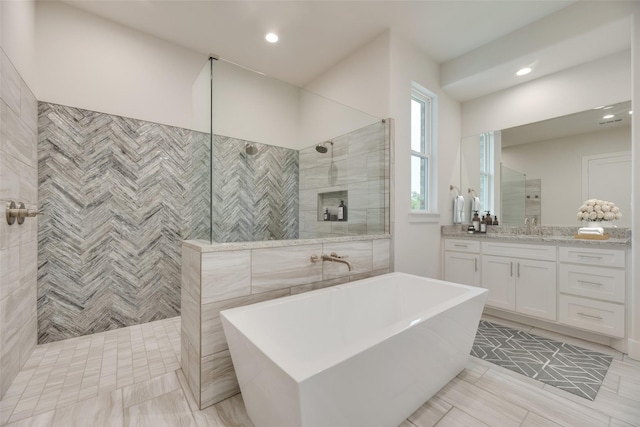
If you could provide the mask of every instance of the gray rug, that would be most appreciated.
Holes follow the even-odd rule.
[[[612,360],[610,356],[559,341],[538,336],[519,330],[495,324],[482,320],[479,325],[476,337],[472,348],[471,355],[551,385],[589,400],[594,400],[596,396]]]

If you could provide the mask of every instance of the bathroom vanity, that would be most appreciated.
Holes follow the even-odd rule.
[[[538,227],[533,234],[525,234],[527,229],[516,227],[497,227],[490,233],[469,235],[459,226],[444,226],[442,230],[444,280],[487,288],[489,292],[485,312],[495,316],[567,334],[611,346],[621,351],[626,351],[626,339],[630,331],[629,309],[626,305],[626,296],[630,294],[630,230],[614,229],[609,240],[589,240],[575,239],[573,227]]]

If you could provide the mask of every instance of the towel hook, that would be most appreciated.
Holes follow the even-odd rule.
[[[450,186],[450,191],[456,190],[458,193],[459,196],[461,194],[460,190],[457,186],[451,185]]]
[[[477,194],[475,190],[471,188],[468,188],[468,192],[470,195],[471,193],[473,197],[477,197]]]

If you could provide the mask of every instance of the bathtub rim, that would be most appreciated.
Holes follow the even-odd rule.
[[[255,348],[299,384],[341,362],[357,355],[377,344],[409,329],[417,327],[437,315],[444,312],[453,307],[476,298],[483,298],[483,307],[489,290],[483,288],[471,286],[399,272],[393,272],[382,275],[359,280],[295,295],[288,296],[224,310],[219,313],[227,337],[226,329],[231,326],[252,343]],[[364,286],[368,283],[392,277],[407,277],[418,278],[425,281],[465,289],[466,292],[427,308],[417,313],[378,330],[372,334],[368,334],[345,345],[336,350],[327,352],[310,360],[299,360],[292,356],[284,349],[267,340],[263,337],[250,336],[234,322],[235,318],[267,306],[272,306],[291,303],[296,301],[313,297],[322,293],[335,292],[355,286]]]

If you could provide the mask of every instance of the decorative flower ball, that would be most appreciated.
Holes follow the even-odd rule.
[[[591,199],[584,202],[577,214],[577,218],[580,222],[584,220],[591,221],[612,221],[620,219],[622,216],[618,207],[616,207],[614,203],[597,199]]]

